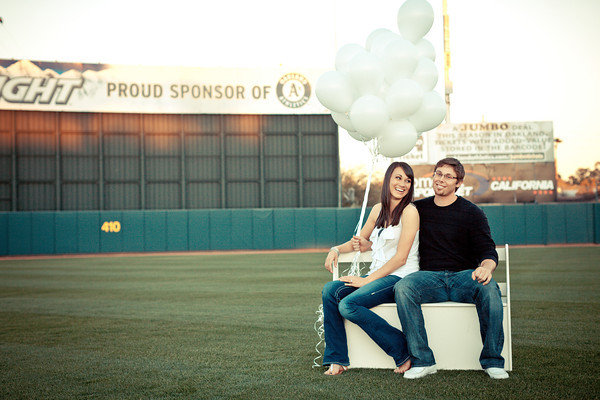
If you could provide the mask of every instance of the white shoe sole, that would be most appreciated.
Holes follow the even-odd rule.
[[[509,378],[509,374],[504,371],[501,371],[505,373],[491,373],[486,370],[485,371],[490,378],[493,379],[505,379]]]
[[[492,379],[505,379],[509,378],[508,374],[504,375],[496,375],[488,374],[488,376]]]
[[[407,373],[406,373],[402,376],[407,379],[417,379],[422,378],[428,375],[437,373],[437,367],[436,369],[434,365],[432,369],[432,367],[426,367],[423,371],[418,374],[412,375],[407,375]]]

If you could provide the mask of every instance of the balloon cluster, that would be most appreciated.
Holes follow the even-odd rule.
[[[335,58],[335,70],[324,73],[316,83],[316,95],[322,105],[329,109],[335,122],[357,140],[365,142],[376,139],[376,152],[387,157],[400,157],[411,151],[421,133],[437,127],[445,118],[446,106],[443,97],[433,90],[438,80],[438,73],[435,64],[435,51],[432,44],[422,37],[431,29],[434,17],[433,8],[426,0],[406,0],[398,12],[397,19],[399,34],[383,28],[374,30],[367,38],[365,47],[355,44],[347,44],[339,49]]]

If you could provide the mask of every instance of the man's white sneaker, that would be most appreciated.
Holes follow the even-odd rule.
[[[436,373],[437,372],[437,368],[435,364],[434,365],[425,367],[413,367],[411,368],[403,374],[403,377],[407,379],[416,379],[421,378],[427,375]]]
[[[504,379],[509,378],[509,376],[507,372],[502,368],[491,367],[484,370],[492,379]]]

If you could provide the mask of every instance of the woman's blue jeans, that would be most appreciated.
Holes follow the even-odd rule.
[[[504,342],[503,324],[503,307],[499,288],[493,278],[486,286],[472,279],[472,269],[457,272],[451,271],[417,271],[407,276],[395,285],[395,298],[402,327],[406,335],[413,366],[418,367],[435,365],[434,355],[429,346],[420,304],[450,301],[475,304],[479,319],[480,330],[483,346],[479,361],[483,369],[494,367],[504,368],[504,359],[501,355]]]
[[[347,286],[339,280],[328,282],[324,287],[322,292],[324,319],[325,349],[323,359],[323,365],[336,364],[345,366],[349,365],[346,331],[344,327],[344,318],[345,318],[361,327],[375,343],[379,345],[385,352],[393,358],[397,366],[404,364],[409,358],[405,337],[402,331],[392,326],[386,321],[369,309],[383,303],[392,303],[394,299],[394,286],[401,278],[393,275],[389,275],[358,288]]]

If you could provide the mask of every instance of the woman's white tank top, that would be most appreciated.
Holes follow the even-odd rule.
[[[402,228],[401,221],[399,224],[394,226],[389,226],[385,228],[375,228],[371,234],[369,239],[372,243],[372,261],[369,272],[369,275],[380,268],[396,254],[401,233]],[[419,270],[419,255],[418,251],[419,243],[419,233],[418,230],[410,250],[405,264],[390,274],[398,276],[402,278],[411,273]]]

